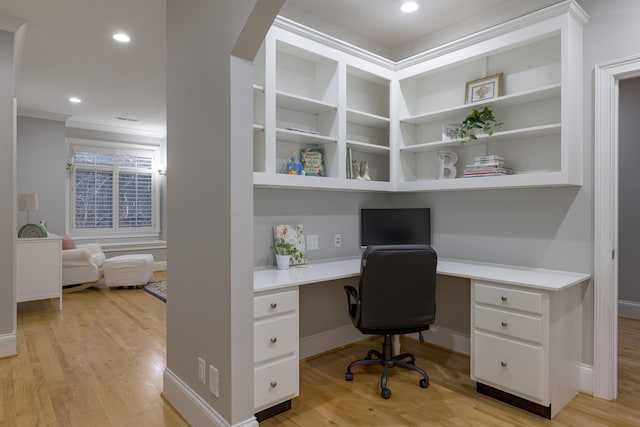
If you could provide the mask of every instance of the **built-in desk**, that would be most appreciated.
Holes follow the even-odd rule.
[[[580,381],[582,309],[582,292],[580,284],[590,279],[588,274],[449,259],[438,259],[437,274],[471,279],[471,378],[477,381],[479,391],[507,401],[550,419],[578,393]],[[288,402],[299,393],[297,378],[299,349],[298,336],[298,288],[303,285],[357,276],[360,272],[360,257],[312,263],[287,270],[263,269],[254,271],[254,304],[255,392],[256,412]]]

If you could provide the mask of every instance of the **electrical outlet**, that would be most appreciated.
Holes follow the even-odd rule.
[[[219,397],[219,370],[212,365],[209,365],[209,388],[210,392],[214,394],[217,397]]]
[[[198,377],[199,381],[203,384],[206,384],[206,363],[202,358],[198,357]]]
[[[338,248],[341,247],[341,234],[335,234],[334,237],[334,247]]]
[[[306,249],[309,250],[317,250],[318,248],[318,235],[309,235],[307,236],[306,245]]]

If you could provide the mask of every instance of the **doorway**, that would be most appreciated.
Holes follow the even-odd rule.
[[[593,374],[593,393],[595,397],[611,400],[617,399],[618,315],[618,241],[619,195],[618,191],[619,151],[619,91],[620,81],[640,76],[640,56],[634,56],[595,66],[594,159],[594,314],[594,351]]]

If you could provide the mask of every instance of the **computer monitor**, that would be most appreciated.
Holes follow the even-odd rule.
[[[361,246],[365,247],[369,245],[404,244],[431,244],[430,217],[430,208],[382,208],[380,209],[361,209],[360,216],[360,228]]]

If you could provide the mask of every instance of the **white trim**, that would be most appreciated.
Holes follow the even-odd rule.
[[[618,125],[619,118],[618,103],[618,86],[619,80],[640,75],[640,56],[634,56],[595,66],[594,150],[594,341],[593,388],[595,397],[613,400],[617,398],[617,356],[618,276],[617,261],[614,256],[618,249]]]
[[[17,355],[17,342],[15,333],[0,335],[0,358],[6,357],[13,356]]]
[[[640,320],[640,303],[634,301],[618,300],[618,315],[621,317],[629,318],[633,319]]]
[[[34,110],[19,108],[17,114],[19,116],[32,118],[49,120],[65,122],[72,116],[65,114],[48,112],[44,111]]]
[[[593,366],[582,364],[581,363],[579,367],[580,387],[580,392],[591,395],[593,395]]]
[[[167,261],[155,261],[153,266],[153,270],[154,272],[159,271],[166,271],[167,269]]]
[[[300,359],[304,359],[308,357],[322,353],[336,348],[342,346],[356,342],[368,338],[364,335],[350,323],[339,327],[312,335],[300,338],[299,343],[299,347]]]
[[[76,128],[88,130],[107,132],[131,135],[144,136],[160,138],[166,137],[166,129],[163,131],[156,131],[137,129],[132,128],[99,124],[77,121],[69,118],[66,123],[67,127],[72,128]]]
[[[165,368],[163,375],[163,396],[191,425],[201,427],[209,426],[214,427],[256,427],[259,425],[254,416],[245,421],[231,425],[213,408],[199,395],[168,368]]]

